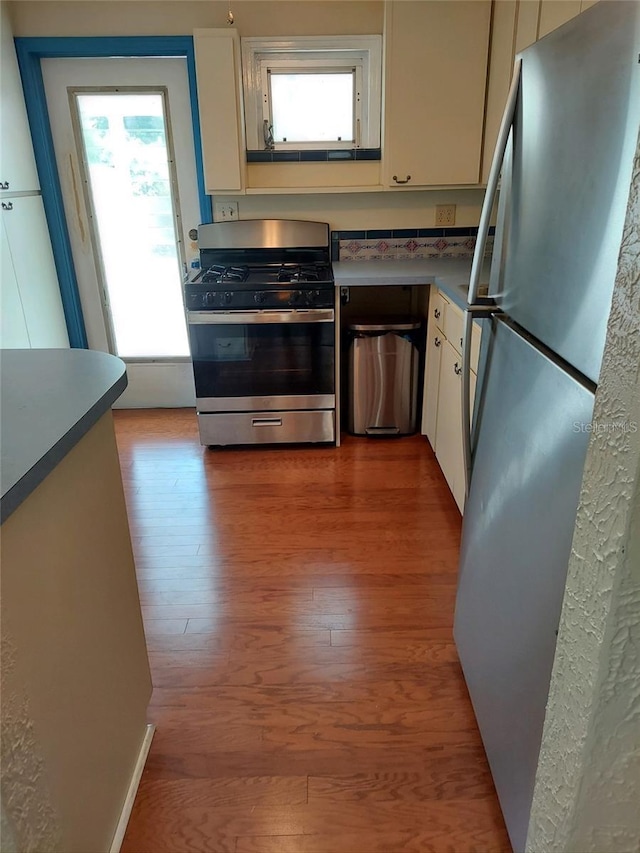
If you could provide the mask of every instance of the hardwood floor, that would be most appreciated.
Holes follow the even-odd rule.
[[[452,639],[460,517],[427,442],[419,436],[385,442],[347,437],[342,448],[210,450],[200,447],[192,410],[116,411],[115,418],[154,684],[149,715],[157,730],[122,849],[123,853],[397,853],[496,853],[510,848]]]

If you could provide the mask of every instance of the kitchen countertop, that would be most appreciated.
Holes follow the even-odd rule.
[[[332,264],[335,282],[337,287],[435,285],[451,298],[461,308],[465,308],[471,267],[471,259],[437,258],[421,260],[358,261],[336,262]],[[490,264],[488,260],[483,266],[481,281],[488,284]]]
[[[120,359],[102,352],[76,349],[2,350],[0,361],[1,401],[0,516],[3,523],[35,489],[110,407],[127,386],[126,367]]]

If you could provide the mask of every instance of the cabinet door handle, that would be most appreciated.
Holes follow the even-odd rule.
[[[441,312],[438,308],[434,309],[434,315],[435,319],[439,319],[441,315]]]
[[[434,340],[434,344],[436,347],[440,347],[441,345],[441,340],[437,337],[436,336]]]
[[[463,344],[463,339],[462,337],[458,340],[460,340],[460,346],[462,350]]]
[[[405,180],[404,178],[404,180],[398,178],[396,174],[395,176],[394,174],[393,179],[397,184],[404,184],[408,183],[411,179],[411,175],[407,175]]]
[[[462,367],[456,362],[454,365],[454,370],[455,374],[459,376],[460,375],[462,374]]]
[[[10,187],[10,185],[8,181],[3,181],[5,182],[0,182],[0,190],[8,190]]]
[[[2,202],[2,209],[8,211],[12,210],[13,206],[12,202],[7,202],[9,203]]]

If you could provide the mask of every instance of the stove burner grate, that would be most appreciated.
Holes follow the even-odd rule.
[[[278,270],[277,279],[278,282],[309,282],[320,281],[326,273],[324,266],[320,267],[311,265],[297,265],[293,267],[288,267],[284,265]]]
[[[229,282],[243,282],[248,279],[250,272],[249,267],[245,266],[227,266],[215,264],[211,266],[202,274],[201,281],[218,283]]]

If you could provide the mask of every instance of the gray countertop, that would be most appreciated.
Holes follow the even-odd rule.
[[[421,260],[358,261],[336,262],[332,264],[336,287],[379,286],[435,285],[442,290],[460,307],[465,307],[471,267],[471,259],[438,258]],[[482,283],[489,283],[489,262],[485,262],[481,278]]]
[[[119,358],[102,352],[74,349],[34,350],[1,350],[0,355],[1,406],[0,417],[0,483],[1,487],[0,516],[3,523],[35,489],[110,407],[127,386],[126,366]]]

